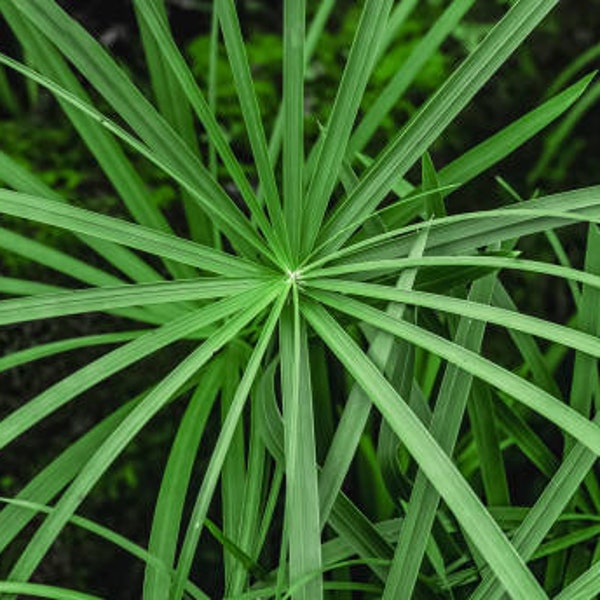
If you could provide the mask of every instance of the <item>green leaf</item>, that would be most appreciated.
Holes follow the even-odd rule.
[[[281,377],[284,428],[286,485],[286,515],[289,540],[289,579],[292,586],[310,573],[321,570],[321,546],[319,500],[316,464],[312,393],[306,329],[300,318],[297,293],[294,288],[294,304],[283,311],[280,328]],[[323,594],[321,577],[312,577],[309,582],[294,593],[294,598],[305,600],[321,598]]]
[[[534,168],[530,173],[528,177],[528,183],[533,186],[540,178],[549,173],[549,168],[556,156],[562,153],[562,149],[565,141],[574,128],[589,110],[595,106],[600,98],[600,84],[596,83],[589,90],[555,128],[552,132],[546,139],[543,152]]]
[[[124,285],[116,287],[103,287],[54,293],[46,295],[0,301],[0,325],[8,324],[97,311],[107,311],[115,308],[176,302],[186,300],[197,300],[212,299],[239,294],[256,287],[259,282],[255,280],[233,280],[216,278],[211,279],[185,281]]]
[[[470,423],[472,428],[479,464],[487,504],[491,506],[507,506],[511,504],[510,495],[494,405],[490,389],[479,381],[475,380],[473,387],[473,391],[469,399],[468,410]]]
[[[59,98],[62,108],[98,160],[104,171],[112,181],[132,216],[142,224],[166,231],[171,231],[164,217],[147,200],[147,191],[141,179],[127,159],[120,147],[105,130],[102,126],[89,120],[81,112]],[[2,0],[1,6],[3,14],[24,45],[26,45],[34,58],[37,68],[41,69],[47,77],[51,78],[85,103],[90,103],[91,99],[54,46],[42,36],[38,35],[36,31],[28,21],[21,16],[18,9],[13,3]],[[46,186],[40,183],[35,193],[40,193]]]
[[[312,296],[340,310],[421,347],[455,364],[464,370],[493,385],[548,419],[566,432],[574,436],[596,454],[600,456],[600,428],[551,395],[495,363],[479,355],[422,328],[394,318],[368,306],[350,299],[325,292],[310,292]]]
[[[540,105],[504,128],[473,147],[441,169],[437,176],[447,189],[443,194],[448,195],[499,162],[537,134],[571,107],[589,87],[595,74],[590,74],[544,103]],[[401,177],[394,185],[394,191],[402,198],[407,193],[409,196],[385,209],[389,215],[390,224],[402,224],[419,214],[422,209],[421,196],[414,196],[412,191],[413,187]],[[374,161],[360,153],[359,158],[369,167]]]
[[[117,533],[112,530],[86,518],[75,515],[69,521],[69,523],[101,538],[144,562],[164,571],[168,571],[166,565],[157,558],[142,547],[136,544],[127,538]],[[17,508],[22,515],[24,509],[29,512],[32,519],[36,513],[43,513],[50,514],[54,508],[39,503],[0,497],[0,502],[6,503],[10,507]],[[187,582],[186,587],[186,591],[192,598],[200,600],[207,600],[208,598],[200,589],[191,582]],[[61,600],[65,596],[59,596]],[[45,599],[50,596],[44,596]]]
[[[505,269],[549,275],[565,280],[570,280],[582,283],[596,289],[600,288],[600,277],[585,271],[532,260],[478,255],[474,256],[429,256],[413,258],[385,259],[370,262],[350,263],[316,270],[312,272],[302,272],[301,277],[309,282],[314,278],[359,273],[397,271],[408,268],[433,266],[454,269],[458,267],[467,266],[487,267],[491,269]]]
[[[139,8],[134,4],[139,29],[153,92],[160,113],[193,151],[200,157],[199,147],[194,124],[192,112],[188,103],[182,101],[182,89],[176,77],[168,67],[164,64],[161,52],[163,46],[157,43],[143,18],[141,18]],[[204,213],[189,194],[183,189],[183,203],[187,222],[191,239],[206,244],[210,243],[213,239],[213,229],[210,222]],[[154,5],[164,21],[167,21],[167,13],[163,0],[158,0]]]
[[[426,209],[426,214],[431,218],[440,218],[446,216],[446,210],[444,204],[443,195],[438,190],[440,187],[439,177],[429,153],[425,153],[422,158],[422,190],[430,193],[425,197]]]
[[[367,0],[364,5],[354,39],[338,89],[332,110],[323,134],[317,144],[316,160],[304,205],[306,211],[303,228],[303,247],[304,253],[311,250],[318,235],[322,221],[340,170],[351,131],[366,86],[374,64],[374,58],[383,33],[392,2],[388,0]]]
[[[15,499],[17,501],[45,504],[49,502],[67,485],[120,421],[132,410],[139,398],[128,402],[105,418],[79,439],[73,443],[51,462],[37,473],[17,495]],[[0,510],[0,551],[4,551],[7,546],[12,542],[34,517],[34,512],[20,510],[17,505],[11,504]]]
[[[542,353],[536,341],[528,335],[510,328],[509,332],[523,359],[535,383],[550,393],[556,396],[560,395],[560,390],[552,375],[549,364]],[[494,291],[494,304],[502,308],[518,312],[518,308],[505,288],[500,281]],[[573,285],[578,286],[574,281],[569,280]]]
[[[64,493],[53,511],[36,532],[25,549],[20,555],[9,576],[12,580],[23,581],[28,579],[47,552],[68,521],[100,478],[128,444],[150,420],[154,416],[159,412],[170,399],[199,369],[210,361],[214,354],[235,336],[269,304],[280,291],[280,285],[261,296],[257,301],[235,315],[173,369],[132,411],[109,436],[92,457]],[[177,582],[182,592],[187,580],[187,571],[183,580],[179,574]]]
[[[280,285],[277,289],[279,297],[275,303],[263,328],[249,360],[232,402],[226,419],[221,428],[219,436],[214,448],[201,486],[195,501],[179,556],[175,581],[172,594],[173,600],[180,600],[191,568],[196,549],[209,506],[217,484],[222,467],[235,432],[249,393],[256,377],[268,345],[271,339],[288,293],[287,285],[282,294]]]
[[[569,109],[584,93],[588,88],[595,75],[593,73],[584,77],[560,93],[548,100],[497,133],[491,136],[462,155],[440,170],[438,174],[441,185],[447,185],[451,183],[466,183],[495,164],[508,155],[534,136]]]
[[[193,466],[204,430],[219,389],[223,366],[222,362],[213,362],[206,370],[199,385],[195,389],[179,425],[162,478],[154,513],[148,547],[148,551],[169,567],[174,568],[176,550],[183,510]],[[159,568],[154,564],[149,562],[146,566],[143,590],[144,600],[156,600],[168,597],[171,584],[171,577],[168,571]]]
[[[346,295],[357,295],[372,299],[378,299],[429,308],[441,312],[446,312],[481,321],[493,323],[507,328],[514,329],[567,345],[592,356],[600,357],[600,339],[593,335],[521,313],[462,299],[412,290],[410,291],[396,289],[389,286],[332,279],[328,280],[310,280],[310,287],[336,292]]]
[[[425,427],[367,357],[323,308],[307,302],[303,306],[303,312],[310,324],[324,340],[368,395],[442,496],[482,555],[502,582],[507,592],[517,599],[547,598],[545,594],[509,542],[448,457],[439,446]]]
[[[239,551],[243,552],[239,545],[240,517],[240,499],[244,491],[247,476],[246,467],[246,439],[244,423],[242,418],[234,432],[229,451],[223,464],[221,472],[221,517],[223,537],[230,542],[222,545],[225,585],[226,594],[231,590],[232,576],[236,566],[240,564]],[[233,347],[226,353],[226,360],[228,367],[228,376],[224,379],[221,393],[220,412],[221,423],[225,423],[232,402],[241,377],[240,369],[247,359],[247,353]],[[232,551],[232,546],[236,546],[236,552]]]
[[[10,353],[5,355],[0,358],[0,373],[21,365],[28,364],[37,360],[78,349],[92,347],[98,345],[107,345],[127,341],[134,339],[143,333],[143,331],[124,331],[124,332],[100,334],[84,336],[61,340],[44,344],[40,344],[23,350]]]
[[[6,446],[17,437],[80,394],[105,379],[161,349],[239,311],[254,302],[259,302],[266,295],[279,288],[281,284],[276,284],[259,288],[213,304],[183,316],[158,329],[149,331],[132,341],[96,359],[49,388],[0,421],[0,449]]]
[[[374,133],[393,107],[398,104],[402,96],[408,89],[428,61],[451,34],[467,11],[471,8],[475,0],[454,0],[423,37],[404,61],[368,110],[353,134],[348,149],[351,156],[362,150],[372,137]],[[401,2],[398,8],[407,3]]]
[[[420,566],[432,528],[441,497],[427,479],[424,472],[420,470],[417,474],[405,512],[405,518],[402,525],[389,575],[386,581],[383,599],[410,599],[417,580]],[[451,364],[446,367],[428,430],[448,456],[452,456],[464,415],[471,389],[473,379],[470,373],[463,371]],[[485,330],[484,323],[474,323],[468,318],[463,317],[459,322],[455,336],[455,343],[474,352],[480,352]],[[475,283],[472,288],[469,297],[472,301],[489,302],[495,283],[495,276],[489,276]]]
[[[129,249],[88,236],[76,234],[78,238],[126,275],[137,281],[159,281],[163,279],[156,271]],[[58,201],[65,201],[62,197],[49,188],[41,181],[11,158],[0,152],[0,179],[17,191],[39,196]]]
[[[335,6],[335,0],[322,0],[318,5],[314,16],[309,26],[304,43],[304,69],[309,65],[324,28]],[[279,152],[281,148],[283,133],[283,104],[280,104],[275,120],[271,137],[269,144],[269,156],[272,164],[276,165]]]
[[[514,540],[516,546],[524,557],[529,558],[535,551],[568,504],[594,465],[597,457],[581,444],[581,440],[577,438],[578,444],[569,444],[569,449],[565,457],[549,483],[515,533]],[[493,578],[487,573],[483,579],[482,583],[476,591],[475,598],[497,598],[499,594]],[[591,229],[588,235],[588,251],[585,262],[596,272],[597,232]],[[584,288],[584,294],[597,292],[588,288]],[[594,423],[600,423],[600,417],[594,417]],[[588,322],[592,329],[595,330],[595,324]],[[573,385],[577,386],[576,382],[574,374]],[[586,381],[589,374],[584,372]]]
[[[304,49],[306,0],[284,0],[284,40],[283,81],[283,127],[286,134],[283,140],[283,190],[284,210],[287,231],[290,236],[290,244],[293,252],[298,253],[302,231],[303,203],[304,128]]]
[[[159,231],[153,230],[118,219],[98,214],[51,200],[0,189],[0,212],[23,218],[31,219],[40,222],[93,236],[198,267],[213,272],[229,276],[250,276],[265,272],[263,268],[215,249],[210,248]]]
[[[494,407],[497,420],[499,425],[504,431],[508,437],[509,442],[514,443],[525,456],[543,474],[550,480],[559,466],[559,462],[553,452],[549,449],[541,438],[527,422],[519,410],[519,406],[513,406],[513,401],[506,402],[501,401],[495,403]]]
[[[233,202],[216,183],[194,154],[162,117],[135,87],[99,43],[71,18],[52,0],[35,1],[28,3],[15,5],[23,16],[32,22],[42,34],[49,38],[105,98],[136,133],[164,162],[172,167],[188,182],[195,199],[209,215],[217,220],[233,239],[242,237],[248,241],[257,240],[247,220]]]
[[[29,238],[0,227],[0,247],[8,251],[27,258],[37,263],[48,267],[67,276],[90,285],[103,286],[113,286],[123,284],[120,279],[66,253]],[[179,310],[167,309],[166,314],[163,310],[159,311],[135,308],[114,311],[121,315],[144,322],[161,323],[166,319],[181,314]],[[20,290],[16,290],[16,280],[14,279],[3,278],[4,286],[2,290],[5,293],[14,293],[20,295],[33,294],[48,291],[39,289],[40,284],[34,282],[24,283]]]
[[[0,582],[0,592],[7,594],[28,594],[26,595],[52,600],[50,599],[61,600],[103,600],[98,596],[86,594],[60,587],[38,584],[11,582]]]
[[[555,600],[591,600],[596,597],[600,591],[600,563],[597,562],[592,566],[573,582],[562,590],[559,594],[555,596]]]
[[[215,4],[221,26],[226,49],[229,57],[232,72],[236,85],[236,89],[260,181],[265,197],[268,210],[275,228],[284,244],[287,240],[280,199],[273,167],[269,159],[267,143],[257,98],[251,75],[248,61],[235,5],[234,0],[220,0]]]
[[[392,555],[392,549],[377,529],[343,492],[339,492],[334,498],[329,517],[329,523],[346,542],[352,551],[365,558],[376,557],[389,561]],[[277,406],[273,387],[272,378],[261,381],[259,398],[261,411],[263,416],[261,429],[265,444],[279,464],[284,464],[284,439],[283,422]],[[383,581],[386,575],[386,570],[378,563],[368,564],[374,573]],[[270,368],[276,367],[274,362]]]
[[[592,410],[593,395],[596,390],[598,366],[597,360],[587,355],[578,352],[575,357],[569,402],[573,408],[584,415],[589,416]],[[600,325],[597,318],[597,310],[600,300],[600,291],[588,286],[584,286],[578,308],[577,323],[578,328],[596,337],[600,337]],[[596,226],[591,225],[588,230],[586,255],[584,268],[588,273],[600,274],[600,232]],[[567,449],[572,446],[572,440],[566,443]]]
[[[261,519],[265,519],[268,524],[273,515],[275,504],[269,502],[268,496],[263,506],[263,496],[275,494],[275,499],[278,494],[280,481],[276,476],[271,483],[271,487],[267,491],[265,482],[269,464],[265,447],[260,430],[260,411],[256,406],[255,401],[251,403],[251,416],[247,472],[243,487],[240,487],[243,500],[241,510],[238,506],[239,522],[239,532],[238,536],[240,548],[253,557],[259,557],[264,540],[260,530]],[[247,586],[250,569],[242,561],[237,561],[234,566],[229,586],[231,595],[239,595]]]
[[[463,213],[442,219],[437,219],[425,225],[430,229],[428,247],[430,252],[455,254],[469,252],[481,247],[560,227],[580,221],[597,222],[600,216],[600,188],[596,186],[556,194],[524,202],[516,206],[510,206],[503,209]],[[420,222],[381,234],[375,238],[360,242],[311,262],[311,266],[341,258],[346,262],[352,254],[355,260],[386,259],[406,255],[424,224]]]
[[[336,497],[340,491],[370,414],[371,402],[366,394],[358,385],[354,385],[351,391],[345,406],[325,460],[319,484],[319,492],[321,503],[321,516],[323,526],[326,522]],[[394,343],[393,337],[380,332],[371,344],[368,355],[382,371],[389,369]],[[417,269],[406,269],[399,276],[396,283],[398,289],[411,290],[414,284],[417,273]],[[426,229],[416,241],[411,251],[411,257],[421,257],[426,245],[428,232]],[[402,304],[390,304],[388,311],[396,317],[401,318],[406,307]]]
[[[266,219],[253,190],[240,164],[231,149],[226,136],[219,125],[212,110],[204,97],[184,59],[178,49],[170,33],[165,19],[158,9],[159,3],[153,0],[153,2],[137,1],[135,5],[138,12],[156,41],[158,50],[164,58],[199,119],[207,131],[211,142],[221,158],[225,167],[240,191],[247,205],[267,239],[271,241],[275,249],[279,248],[277,238],[273,237],[270,225]]]
[[[361,180],[360,184],[332,216],[320,233],[319,241],[327,241],[355,220],[363,221],[384,198],[399,177],[403,176],[476,94],[555,5],[558,0],[521,0],[510,9],[503,19],[498,22],[483,41],[409,123],[385,148]],[[349,230],[336,237],[335,242],[327,245],[326,250],[338,249],[353,231]]]

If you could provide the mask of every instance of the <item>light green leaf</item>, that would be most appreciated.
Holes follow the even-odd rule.
[[[567,345],[592,356],[600,358],[600,339],[593,335],[521,313],[454,297],[432,294],[426,292],[399,290],[389,286],[349,281],[315,279],[310,281],[310,287],[337,292],[346,295],[358,295],[366,298],[383,300],[430,308],[440,312],[447,312],[469,318],[492,323],[508,328],[514,329]]]
[[[212,299],[239,294],[256,287],[260,282],[256,280],[233,280],[216,278],[212,279],[194,280],[145,284],[134,284],[115,287],[102,287],[61,292],[44,295],[0,301],[0,325],[22,322],[97,311],[106,311],[124,307],[168,303],[189,300],[199,300]]]
[[[284,0],[283,98],[282,102],[285,136],[283,140],[283,190],[284,212],[287,231],[290,236],[290,244],[293,251],[298,252],[302,233],[303,201],[304,130],[304,49],[306,0]]]
[[[26,594],[30,596],[52,600],[103,600],[98,596],[86,594],[60,587],[40,584],[9,582],[5,581],[0,583],[0,591],[4,594]]]
[[[206,247],[199,244],[111,217],[98,214],[51,200],[0,189],[0,212],[23,218],[31,219],[51,225],[86,234],[134,248],[227,276],[250,276],[264,273],[263,268],[218,250]]]
[[[273,289],[279,289],[280,283],[260,288],[226,299],[183,316],[158,329],[150,331],[130,342],[96,359],[49,388],[0,421],[0,449],[6,446],[17,437],[77,396],[101,381],[176,341],[192,335],[197,331],[225,318],[270,294]]]
[[[364,220],[384,198],[399,177],[403,176],[453,120],[554,6],[558,0],[521,0],[510,9],[503,19],[498,22],[483,41],[409,123],[385,148],[362,179],[360,184],[332,216],[320,233],[319,241],[327,241],[355,220]],[[350,230],[335,238],[335,242],[326,246],[328,250],[339,248],[351,234]]]
[[[474,0],[454,0],[415,46],[411,53],[404,61],[368,110],[353,134],[348,147],[351,156],[363,149],[394,105],[397,105],[400,99],[419,74],[427,62],[439,48],[442,43],[449,37],[464,15],[473,6]],[[402,2],[399,7],[406,3]]]
[[[303,312],[309,322],[367,393],[394,431],[405,445],[459,520],[465,531],[502,582],[507,592],[515,598],[526,600],[547,597],[529,570],[451,461],[418,418],[414,414],[373,364],[344,331],[323,308],[307,302],[303,306]]]
[[[403,599],[410,600],[417,578],[439,505],[440,497],[432,483],[427,480],[424,471],[420,470],[417,474],[406,509],[392,564],[386,583],[383,596],[384,600]],[[453,454],[470,393],[473,379],[470,373],[461,370],[450,363],[445,371],[436,400],[429,431],[441,447],[449,456]],[[463,317],[459,322],[455,336],[455,343],[474,352],[480,352],[485,330],[484,323],[474,323],[468,318]],[[496,282],[494,276],[489,276],[474,283],[469,296],[470,300],[482,303],[490,300]]]
[[[131,340],[143,334],[143,330],[139,331],[126,331],[122,332],[91,335],[72,338],[41,344],[5,355],[0,358],[0,373],[21,365],[31,363],[37,360],[78,349],[92,347],[98,345],[107,345]]]
[[[596,454],[600,456],[600,428],[556,398],[497,364],[475,353],[461,347],[429,331],[385,314],[366,305],[347,298],[323,292],[310,292],[312,296],[344,312],[367,322],[380,329],[387,331],[451,362],[468,372],[498,388],[551,421],[566,432],[572,435]]]
[[[366,86],[374,64],[374,59],[384,31],[392,2],[388,0],[367,0],[364,5],[333,107],[323,134],[317,144],[317,153],[310,183],[306,194],[303,233],[303,252],[310,251],[319,232],[320,227],[340,170],[351,131]]]
[[[210,361],[214,354],[235,336],[269,304],[280,291],[280,285],[263,295],[257,301],[235,315],[190,354],[161,381],[132,411],[115,429],[87,463],[85,468],[80,472],[62,496],[51,515],[42,524],[20,555],[9,576],[13,581],[26,581],[32,574],[68,521],[100,478],[128,444],[150,420],[154,416],[159,412],[170,399],[199,369]],[[183,580],[180,574],[177,582],[183,592],[187,578],[187,572]],[[204,312],[209,313],[210,308]]]
[[[267,207],[276,231],[280,234],[280,241],[286,242],[284,221],[280,198],[273,167],[269,159],[267,143],[255,89],[252,78],[240,27],[235,4],[233,0],[218,0],[215,6],[217,11],[232,72],[236,85],[236,89],[261,185],[265,198]]]
[[[35,0],[26,4],[19,3],[15,5],[23,16],[29,20],[39,29],[41,34],[47,36],[107,100],[143,141],[160,156],[161,160],[176,170],[190,185],[190,191],[206,212],[218,221],[231,235],[233,240],[243,236],[249,241],[255,238],[246,219],[233,202],[216,183],[194,154],[162,117],[135,87],[100,44],[72,19],[52,0]]]
[[[281,374],[285,451],[286,489],[286,514],[289,542],[289,579],[292,586],[310,573],[321,570],[321,534],[316,464],[312,393],[306,329],[300,318],[297,293],[294,288],[294,304],[282,313],[280,328]],[[321,598],[323,594],[321,577],[313,577],[303,586],[296,590],[293,597],[301,600],[309,600]]]
[[[498,269],[505,269],[549,275],[562,279],[566,279],[582,283],[596,289],[600,288],[600,277],[582,270],[537,261],[515,258],[509,258],[481,255],[474,256],[429,256],[413,258],[383,259],[378,262],[374,261],[345,264],[302,273],[301,277],[307,281],[324,276],[330,276],[361,273],[365,274],[391,271],[396,272],[403,269],[418,267],[443,267],[450,268],[474,266],[486,267],[491,270]]]

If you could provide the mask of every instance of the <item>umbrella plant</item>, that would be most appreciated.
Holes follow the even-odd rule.
[[[10,157],[0,152],[0,214],[72,233],[87,250],[79,258],[3,226],[0,245],[69,278],[71,287],[0,277],[0,325],[99,312],[131,327],[54,341],[0,357],[1,371],[48,357],[60,362],[71,350],[100,346],[103,352],[4,416],[0,423],[0,452],[8,452],[16,439],[35,435],[35,427],[132,365],[186,340],[188,352],[164,376],[146,372],[147,388],[134,398],[121,395],[117,407],[46,465],[0,509],[0,554],[19,544],[0,584],[5,597],[92,598],[92,593],[29,582],[66,526],[77,526],[142,560],[145,574],[138,593],[145,599],[205,598],[212,593],[241,598],[416,597],[523,598],[593,598],[600,592],[598,529],[599,489],[593,466],[600,449],[600,429],[591,409],[599,399],[596,361],[600,355],[598,328],[600,187],[542,195],[507,206],[456,213],[451,204],[467,184],[552,123],[587,92],[592,75],[575,82],[437,169],[428,151],[553,8],[558,0],[517,0],[452,73],[379,150],[371,141],[424,65],[474,4],[474,0],[453,0],[369,106],[362,101],[373,72],[418,2],[414,0],[364,0],[327,120],[307,134],[306,76],[336,2],[282,1],[282,103],[269,128],[262,116],[235,0],[214,0],[209,88],[199,85],[173,36],[163,0],[135,0],[134,5],[150,79],[150,91],[145,94],[103,46],[53,0],[0,0],[0,12],[25,50],[26,63],[2,54],[0,62],[53,94],[123,203],[126,219],[88,210],[84,198],[65,198]],[[80,507],[118,458],[160,412],[176,402],[185,406],[169,449],[144,547],[79,514]],[[550,277],[571,287],[576,313],[567,326],[518,311],[506,272]],[[519,249],[520,238],[542,233],[558,244],[554,229],[578,223],[588,227],[584,268],[536,260]],[[214,68],[218,51],[227,55],[252,158],[249,170],[220,123]],[[514,448],[541,472],[545,486],[531,507],[515,504],[506,449]],[[139,158],[150,162],[176,185],[185,227],[149,198],[148,186],[135,167]],[[203,589],[202,534],[207,529],[221,542],[223,579],[220,591]],[[485,351],[484,342],[491,328],[508,333],[518,365]],[[575,357],[566,391],[557,385],[553,370],[568,349]],[[560,457],[531,425],[532,418],[554,429],[561,440]],[[345,485],[359,471],[369,486]],[[366,497],[380,510],[361,508]]]

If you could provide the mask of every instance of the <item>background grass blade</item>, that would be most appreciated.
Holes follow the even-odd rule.
[[[174,567],[179,530],[187,491],[193,466],[201,439],[214,402],[220,386],[222,363],[214,362],[207,368],[201,384],[196,387],[177,431],[164,472],[156,504],[148,546],[148,551],[168,566]],[[143,592],[144,600],[155,600],[168,597],[171,584],[171,575],[163,569],[159,569],[153,564],[147,563],[145,573]]]
[[[285,300],[288,292],[286,288],[283,293],[278,289],[279,296],[271,311],[247,365],[234,397],[226,420],[223,424],[200,489],[193,508],[178,559],[176,574],[172,595],[174,599],[179,600],[182,596],[207,512],[218,481],[220,472],[236,429],[251,387],[255,379],[265,352],[273,334]]]
[[[420,565],[435,517],[439,501],[439,495],[421,470],[416,476],[397,544],[394,557],[383,595],[385,599],[410,599],[417,580]],[[460,370],[453,365],[449,365],[445,371],[435,405],[429,431],[446,453],[452,456],[470,393],[473,379],[470,374]],[[480,352],[485,328],[482,323],[474,323],[463,316],[458,325],[454,342],[475,352]],[[496,277],[492,275],[477,281],[469,294],[470,299],[480,302],[490,301]]]

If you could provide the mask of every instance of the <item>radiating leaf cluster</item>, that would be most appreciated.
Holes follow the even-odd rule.
[[[147,372],[145,389],[132,399],[119,394],[118,407],[60,453],[0,508],[1,595],[83,599],[97,596],[29,582],[65,528],[72,525],[104,539],[144,562],[140,596],[147,600],[206,598],[216,591],[203,589],[202,541],[210,534],[221,547],[221,596],[235,598],[498,598],[541,599],[558,590],[561,600],[596,597],[600,590],[598,571],[600,488],[593,467],[600,450],[599,387],[600,187],[547,194],[492,210],[455,213],[451,201],[464,187],[584,99],[593,74],[571,84],[437,170],[432,146],[553,8],[558,0],[514,1],[481,42],[375,156],[363,152],[424,65],[474,4],[471,0],[453,0],[371,106],[362,102],[373,72],[417,3],[411,0],[364,0],[328,117],[315,140],[305,134],[307,69],[319,51],[319,35],[336,9],[335,2],[282,1],[282,104],[272,132],[266,130],[245,42],[245,29],[235,0],[213,0],[209,89],[200,88],[173,36],[164,0],[133,1],[150,80],[150,99],[102,45],[53,0],[0,0],[0,12],[24,50],[25,62],[0,54],[0,62],[53,94],[120,198],[128,220],[86,210],[84,198],[64,198],[0,150],[0,213],[74,234],[93,264],[1,227],[0,247],[64,275],[70,288],[0,276],[0,325],[100,312],[130,322],[130,329],[56,340],[0,357],[0,372],[43,359],[68,360],[70,351],[105,346],[103,353],[4,416],[0,423],[0,453],[52,416],[132,365],[184,341],[187,354],[163,377]],[[77,513],[96,485],[153,418],[174,403],[185,405],[172,438],[144,547]],[[566,326],[520,312],[504,271],[549,277],[570,286],[576,310]],[[217,55],[227,55],[251,152],[250,167],[237,154],[219,120]],[[138,174],[132,151],[171,178],[183,206],[184,234],[149,197],[147,185]],[[545,486],[531,507],[515,505],[511,456],[517,455],[537,468]],[[588,226],[584,267],[570,266],[553,229],[574,224]],[[520,253],[520,238],[545,233],[561,263],[540,262]],[[574,356],[569,390],[558,386],[554,372],[567,351]],[[487,351],[486,341],[498,331],[511,361]],[[535,425],[541,422],[560,438],[560,455]],[[0,92],[12,99],[1,70]]]

